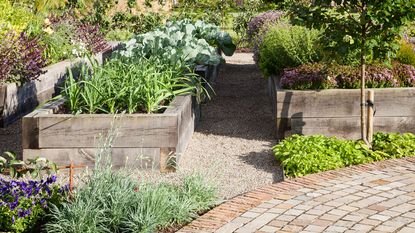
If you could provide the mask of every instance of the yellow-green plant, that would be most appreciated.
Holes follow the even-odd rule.
[[[410,65],[415,66],[415,46],[412,44],[405,41],[402,41],[399,51],[397,53],[397,60],[401,62],[402,63]]]

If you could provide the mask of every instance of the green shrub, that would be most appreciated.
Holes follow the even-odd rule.
[[[134,35],[133,33],[126,29],[115,29],[108,31],[106,35],[106,39],[109,41],[126,41],[131,39]]]
[[[280,143],[273,147],[275,156],[282,164],[286,176],[297,177],[319,172],[330,170],[353,165],[393,158],[399,158],[407,156],[415,156],[415,135],[411,133],[402,134],[396,133],[383,133],[379,132],[374,135],[372,149],[370,149],[361,141],[346,140],[318,135],[306,136],[295,135],[285,139]]]
[[[415,48],[413,44],[406,42],[402,42],[399,50],[397,53],[397,60],[404,64],[415,66]]]
[[[409,156],[415,156],[415,135],[411,133],[400,134],[398,133],[378,133],[374,135],[373,148],[374,151],[380,151],[389,155],[390,155],[390,158],[399,158]]]
[[[139,181],[138,179],[120,171],[111,171],[111,161],[102,156],[112,156],[105,151],[103,155],[98,155],[93,175],[86,179],[83,186],[75,190],[70,202],[58,207],[52,207],[50,219],[45,226],[46,231],[55,233],[72,232],[94,233],[99,232],[154,232],[173,225],[186,223],[197,217],[197,212],[208,210],[214,203],[216,199],[216,190],[208,184],[198,175],[187,176],[181,184],[173,184],[163,183],[153,184]]]
[[[320,32],[316,30],[310,30],[304,27],[298,26],[294,26],[283,24],[277,24],[270,29],[266,35],[262,44],[260,47],[259,67],[266,77],[267,76],[280,73],[285,68],[298,66],[302,64],[319,61],[320,57],[318,50],[316,47],[320,34]]]
[[[10,30],[14,31],[18,34],[22,32],[28,25],[36,17],[28,8],[23,5],[19,4],[12,4],[13,1],[5,0],[0,0],[0,35]]]
[[[276,158],[281,161],[284,169],[285,175],[295,177],[304,176],[304,175],[343,167],[358,164],[374,161],[380,159],[376,155],[367,148],[364,144],[360,142],[338,139],[334,137],[326,137],[321,135],[305,136],[295,135],[284,140],[279,144],[273,147],[273,150]]]

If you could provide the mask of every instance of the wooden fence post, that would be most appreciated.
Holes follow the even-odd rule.
[[[368,102],[367,115],[367,139],[370,145],[372,144],[373,138],[373,132],[374,114],[374,91],[372,90],[368,90],[368,99],[367,104]]]

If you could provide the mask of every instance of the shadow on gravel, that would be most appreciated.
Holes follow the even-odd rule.
[[[264,171],[273,175],[273,183],[275,183],[280,182],[284,180],[284,176],[282,168],[279,163],[275,158],[273,155],[271,148],[270,150],[264,150],[260,152],[251,152],[247,154],[239,156],[240,159],[246,163],[256,168],[256,169]]]

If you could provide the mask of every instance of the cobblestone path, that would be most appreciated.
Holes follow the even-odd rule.
[[[179,231],[180,232],[216,232],[220,233],[279,232],[354,232],[358,233],[369,232],[375,233],[386,232],[415,233],[415,158],[407,158],[405,159],[384,161],[376,163],[345,168],[339,170],[319,173],[266,186],[239,196],[215,208]]]

